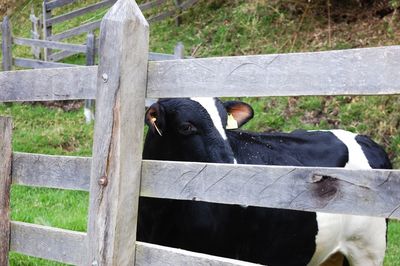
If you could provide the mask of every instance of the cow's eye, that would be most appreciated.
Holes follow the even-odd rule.
[[[178,132],[183,135],[191,135],[196,133],[197,131],[196,127],[192,124],[188,122],[185,122],[181,124],[178,129]]]

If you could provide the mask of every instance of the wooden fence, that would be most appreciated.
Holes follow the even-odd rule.
[[[101,20],[92,21],[56,34],[53,33],[53,25],[64,22],[97,10],[102,8],[111,6],[117,0],[103,0],[91,5],[57,16],[51,16],[54,10],[75,2],[77,0],[43,0],[42,21],[42,25],[35,27],[43,29],[43,39],[47,41],[56,42],[60,42],[65,39],[84,33],[92,32],[99,28]],[[152,16],[147,21],[151,23],[163,20],[176,15],[176,20],[179,21],[179,14],[184,10],[188,9],[198,1],[196,0],[188,0],[184,1],[178,0],[174,0],[174,5],[168,8],[168,10]],[[51,47],[46,47],[44,50],[44,57],[45,61],[57,61],[77,53],[78,52],[71,49],[64,49],[63,51],[52,54]],[[172,1],[164,0],[152,0],[139,5],[142,12],[161,7]],[[32,22],[37,21],[32,15]],[[37,31],[35,35],[40,35]],[[57,49],[56,45],[53,49]]]
[[[136,242],[136,224],[139,195],[164,198],[194,199],[213,202],[315,211],[400,218],[400,170],[351,170],[340,168],[276,166],[259,166],[201,163],[145,161],[141,157],[145,98],[201,96],[322,95],[355,95],[400,94],[400,46],[308,53],[247,56],[148,62],[148,24],[133,0],[118,0],[104,18],[101,25],[101,64],[97,66],[0,72],[0,102],[96,98],[96,118],[92,158],[59,156],[11,152],[11,118],[0,118],[0,243],[10,243],[10,246],[0,246],[0,264],[5,266],[9,250],[38,257],[80,265],[244,265],[244,262],[143,243]],[[88,232],[84,233],[9,220],[9,183],[23,185],[90,191]],[[321,185],[331,193],[319,193]]]

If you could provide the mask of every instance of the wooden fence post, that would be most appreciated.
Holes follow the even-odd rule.
[[[52,14],[51,9],[47,9],[47,2],[49,2],[49,0],[44,0],[43,3],[42,7],[43,19],[42,23],[43,29],[43,39],[46,40],[48,40],[50,36],[51,38],[52,32],[52,25],[48,25],[47,20],[51,18]],[[47,61],[48,61],[52,50],[48,48],[44,48],[44,60]]]
[[[100,63],[98,68],[97,81],[96,113],[90,191],[90,202],[88,228],[88,256],[86,265],[133,265],[135,260],[136,224],[137,218],[142,156],[143,123],[145,106],[145,95],[147,79],[148,47],[149,30],[148,25],[136,3],[131,0],[119,0],[106,14],[101,24],[100,47]]]
[[[8,266],[8,258],[10,239],[10,205],[9,207],[10,199],[11,171],[12,151],[11,146],[12,124],[12,118],[0,117],[0,265]]]
[[[95,49],[96,44],[95,35],[91,32],[87,34],[86,48],[87,46],[86,59],[86,65],[90,66],[91,65],[95,65]],[[85,101],[84,112],[86,123],[90,123],[94,118],[94,100],[86,99]]]
[[[35,16],[33,5],[32,5],[31,9],[30,20],[32,25],[31,32],[31,38],[35,40],[39,40],[40,39],[39,28],[39,18]],[[33,45],[31,47],[32,53],[35,59],[40,59],[40,48]]]
[[[183,46],[182,42],[178,42],[174,49],[174,55],[176,59],[184,59],[184,44]]]
[[[2,54],[3,52],[2,65],[3,71],[8,71],[12,69],[12,40],[11,27],[10,22],[8,16],[5,16],[2,23],[1,28],[2,26]]]
[[[182,10],[181,6],[182,0],[174,0],[175,6],[176,7],[178,11],[177,10],[177,15],[175,19],[176,26],[180,26],[180,25],[182,21],[181,16]]]

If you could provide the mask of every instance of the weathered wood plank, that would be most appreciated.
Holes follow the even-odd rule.
[[[174,55],[175,59],[184,59],[184,44],[183,46],[182,42],[178,42],[176,46],[174,48]]]
[[[39,154],[23,153],[13,152],[12,179],[13,184],[17,184],[24,185],[42,187],[66,189],[89,191],[90,176],[91,158],[89,157],[63,156],[45,155]]]
[[[21,101],[48,101],[57,100],[80,99],[94,99],[96,90],[95,85],[97,67],[94,66],[90,67],[83,67],[64,68],[44,69],[26,70],[18,71],[0,72],[0,102]]]
[[[11,223],[11,239],[10,250],[15,252],[46,259],[53,260],[65,263],[77,265],[84,265],[84,259],[86,255],[86,233],[79,232],[39,225],[13,221]]]
[[[190,60],[154,62],[149,64],[148,88],[147,97],[151,98],[172,97],[215,96],[289,96],[312,95],[362,95],[385,94],[400,94],[400,46],[383,47],[320,52],[281,54],[195,59]]]
[[[37,69],[35,68],[50,68],[71,67],[76,67],[76,65],[69,64],[63,63],[51,62],[34,59],[22,58],[14,58],[14,65],[20,67]]]
[[[208,266],[252,266],[261,265],[242,261],[224,258],[215,256],[192,252],[180,249],[171,248],[142,242],[136,242],[136,258],[135,265],[138,266],[166,266],[185,265]]]
[[[2,65],[3,71],[8,71],[12,69],[12,38],[11,27],[10,22],[8,16],[5,16],[1,25],[2,33]]]
[[[353,95],[400,94],[400,75],[395,75],[395,71],[400,71],[400,52],[400,46],[387,47],[355,49],[339,51],[280,55],[288,60],[293,56],[297,58],[291,62],[282,62],[275,60],[273,71],[279,71],[280,65],[285,69],[300,67],[296,62],[303,61],[309,72],[303,78],[306,82],[296,75],[290,75],[288,70],[285,84],[281,79],[283,74],[271,76],[268,72],[262,75],[255,70],[246,77],[239,78],[240,68],[234,71],[232,78],[224,78],[231,64],[252,68],[241,62],[245,60],[252,61],[266,61],[277,55],[266,55],[242,57],[235,57],[196,59],[149,62],[147,97],[152,98],[206,96],[249,96],[328,95]],[[96,75],[97,67],[81,67],[65,69],[52,69],[0,72],[0,101],[90,99],[95,98]],[[317,60],[319,55],[324,64],[332,67],[318,69],[317,65],[307,61]],[[336,73],[337,77],[328,76],[321,74],[324,70],[329,72],[329,68]],[[341,68],[334,68],[335,61],[340,61]],[[369,63],[363,66],[360,61],[364,59]],[[56,94],[52,91],[62,91]],[[267,76],[269,83],[265,82]]]
[[[50,40],[55,41],[59,41],[73,36],[92,31],[100,27],[101,20],[97,20],[97,21],[87,23],[74,28],[68,30],[61,33],[55,34],[47,38]]]
[[[169,10],[159,14],[153,16],[149,18],[148,19],[148,23],[152,23],[163,20],[174,15],[178,13],[177,12],[174,8],[174,10]]]
[[[143,12],[154,7],[160,6],[161,5],[167,1],[165,0],[153,0],[155,1],[150,1],[139,5],[139,7],[141,10]]]
[[[0,117],[0,244],[0,265],[8,266],[8,259],[10,236],[10,197],[11,175],[12,153],[11,149],[12,129],[12,118]]]
[[[373,216],[379,216],[400,219],[400,171],[378,170],[351,170],[340,168],[282,167],[261,166],[249,165],[233,165],[194,163],[143,161],[142,169],[141,196],[206,201],[214,202],[300,210]]]
[[[95,35],[91,31],[87,36],[86,47],[87,45],[86,60],[86,65],[90,66],[95,64],[96,41]],[[88,125],[92,120],[94,120],[94,110],[95,102],[96,101],[87,99],[85,100],[84,109],[85,120]]]
[[[119,0],[108,12],[103,19],[101,26],[100,47],[100,64],[98,70],[96,105],[96,111],[90,191],[90,206],[88,228],[89,244],[88,259],[84,265],[133,265],[135,258],[136,224],[137,217],[142,156],[143,122],[147,73],[149,30],[147,23],[135,1],[129,0]]]
[[[176,59],[175,55],[171,54],[167,54],[151,52],[150,54],[149,52],[149,61],[157,61],[168,60],[172,60]]]
[[[109,6],[116,2],[116,0],[106,0],[78,9],[74,10],[65,14],[57,16],[47,20],[47,25],[52,25],[69,20],[74,18],[85,14],[96,10],[101,8]]]
[[[47,1],[45,4],[46,10],[50,10],[67,5],[72,3],[76,1],[77,0],[54,0],[52,1]]]
[[[15,44],[29,46],[34,46],[46,48],[50,48],[55,49],[72,51],[85,53],[86,51],[86,47],[85,45],[75,44],[71,44],[53,41],[41,40],[30,39],[24,38],[13,38],[13,41]]]
[[[43,17],[42,21],[43,37],[44,40],[49,40],[49,38],[52,34],[52,27],[51,25],[47,25],[47,20],[51,18],[52,14],[52,9],[50,8],[48,8],[48,4],[52,2],[53,1],[44,0],[42,4],[42,11]],[[42,58],[46,61],[48,61],[48,57],[51,55],[52,51],[52,50],[45,47],[43,50],[44,51],[43,54],[44,58]]]
[[[191,7],[197,2],[199,1],[197,0],[187,0],[180,4],[180,8],[183,10],[189,9]]]
[[[56,52],[49,55],[48,60],[51,61],[55,61],[53,62],[59,61],[70,56],[77,54],[79,52],[69,51],[63,51],[59,52]]]

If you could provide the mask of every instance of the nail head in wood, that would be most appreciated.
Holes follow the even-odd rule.
[[[105,84],[108,80],[108,75],[105,73],[102,74],[102,79]]]
[[[98,184],[102,186],[107,186],[108,182],[107,176],[103,176],[99,179]]]

